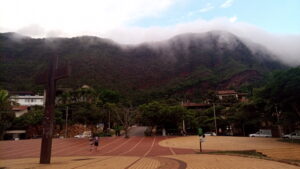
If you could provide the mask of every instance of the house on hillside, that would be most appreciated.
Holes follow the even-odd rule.
[[[12,104],[12,109],[15,114],[15,117],[19,117],[29,112],[31,106],[44,106],[45,101],[45,97],[42,95],[36,95],[32,92],[10,92],[10,100],[16,103],[17,104]],[[5,132],[4,139],[10,139],[17,140],[26,138],[26,130],[8,130]]]
[[[248,102],[249,101],[248,97],[248,93],[238,93],[238,100],[241,102]]]
[[[15,117],[19,117],[23,115],[24,114],[28,113],[29,107],[30,106],[13,106],[12,109],[15,114]]]
[[[10,97],[11,100],[17,103],[21,106],[44,106],[45,98],[43,95],[34,95],[34,93],[30,92],[10,92],[11,96]]]
[[[224,100],[224,99],[229,97],[233,97],[237,99],[238,99],[238,93],[236,91],[232,90],[219,90],[221,91],[217,91],[216,94],[216,95],[219,99],[220,100]]]
[[[247,102],[248,100],[247,95],[248,97],[248,93],[239,93],[234,90],[219,90],[221,91],[217,91],[216,94],[216,96],[220,99],[218,100],[223,100],[230,97],[232,98],[236,98],[238,101],[243,102]]]
[[[195,103],[191,102],[187,101],[189,102],[182,102],[181,105],[186,108],[189,109],[196,109],[200,110],[202,109],[206,109],[212,106],[211,104],[203,103]]]

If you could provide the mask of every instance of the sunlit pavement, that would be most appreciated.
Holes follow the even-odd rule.
[[[91,151],[88,139],[53,139],[52,161],[50,165],[44,165],[38,164],[40,148],[40,139],[14,141],[0,141],[0,167],[13,168],[97,168],[117,169],[121,168],[140,169],[150,169],[154,168],[167,169],[182,169],[187,168],[191,169],[212,168],[220,169],[227,168],[235,168],[239,169],[248,168],[277,168],[279,169],[300,168],[296,166],[273,161],[254,158],[220,155],[196,154],[199,150],[199,138],[195,136],[190,137],[174,137],[170,138],[166,137],[131,137],[127,139],[120,137],[101,138],[100,145],[97,152]],[[270,151],[273,146],[279,146],[276,148],[289,149],[293,149],[297,155],[298,145],[278,142],[274,139],[233,137],[206,137],[206,141],[203,143],[203,147],[206,152],[216,150],[237,150],[256,149]],[[280,157],[274,150],[273,156]],[[282,150],[281,156],[287,157]],[[296,155],[295,159],[300,158]]]
[[[279,138],[273,138],[241,137],[215,136],[207,136],[203,145],[204,150],[218,151],[222,150],[226,151],[231,150],[235,151],[242,150],[255,150],[264,154],[274,159],[293,160],[300,160],[300,144],[294,144],[281,142],[277,141]],[[167,147],[171,147],[191,149],[199,149],[199,136],[191,136],[189,137],[181,137],[164,140],[159,143],[162,146]]]

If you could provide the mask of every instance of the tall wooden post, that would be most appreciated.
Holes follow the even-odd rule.
[[[202,152],[202,141],[200,136],[200,152]]]
[[[56,88],[55,77],[56,61],[55,57],[50,58],[50,63],[49,65],[47,81],[46,86],[46,99],[44,115],[43,123],[43,127],[42,142],[41,146],[40,163],[43,164],[48,164],[50,163],[51,155],[52,142],[53,128],[54,110],[55,102],[55,96]]]
[[[215,127],[216,135],[218,135],[218,131],[217,124],[216,116],[215,103],[213,103],[213,107],[214,117],[214,123]]]
[[[58,68],[57,61],[57,57],[51,56],[48,71],[39,77],[39,78],[43,80],[38,81],[46,84],[46,100],[44,112],[43,127],[42,141],[41,146],[40,159],[40,163],[43,164],[49,164],[51,160],[52,138],[53,134],[54,112],[55,104],[56,82],[59,79],[68,76],[70,72],[68,67],[61,69]]]
[[[69,113],[68,109],[68,105],[66,108],[66,118],[65,131],[65,138],[67,138],[68,134],[68,111]]]

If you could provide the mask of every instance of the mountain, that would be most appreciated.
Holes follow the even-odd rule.
[[[77,87],[87,84],[87,85],[113,89],[125,94],[140,92],[158,92],[164,95],[173,95],[179,93],[195,93],[195,89],[199,92],[209,89],[220,89],[237,88],[261,80],[264,74],[277,69],[283,69],[286,67],[274,59],[274,55],[267,51],[257,44],[250,44],[258,46],[256,51],[250,50],[249,44],[230,33],[219,31],[210,31],[212,32],[194,34],[192,33],[179,35],[165,41],[139,44],[140,45],[121,45],[110,40],[96,37],[88,36],[69,38],[57,38],[35,39],[13,33],[4,33],[0,34],[0,87],[10,90],[31,90],[42,87],[35,85],[36,76],[45,70],[49,56],[59,56],[59,64],[70,63],[73,72],[69,78],[59,81],[59,86],[64,87]]]

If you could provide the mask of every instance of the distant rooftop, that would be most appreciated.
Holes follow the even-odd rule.
[[[199,103],[185,102],[187,103],[183,103],[182,106],[187,107],[208,107],[211,105],[209,104],[203,103]]]
[[[13,106],[12,109],[14,111],[20,111],[28,109],[29,106]]]
[[[232,94],[237,94],[237,92],[233,90],[219,90],[221,91],[217,91],[217,95],[221,95]]]
[[[34,92],[28,91],[10,91],[10,93],[9,91],[10,95],[24,95],[22,96],[29,95],[34,95]]]
[[[13,99],[42,99],[45,97],[42,95],[14,95],[10,97]]]

